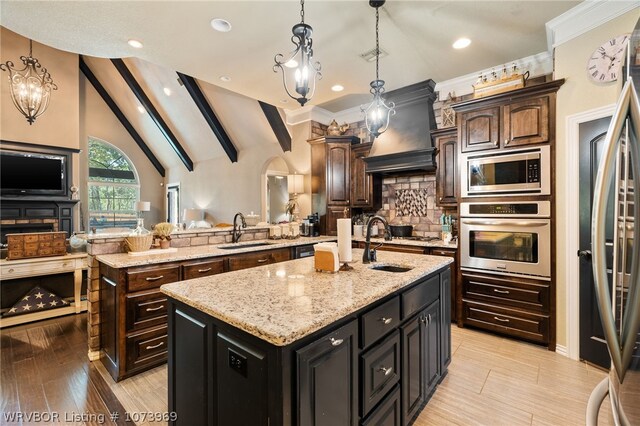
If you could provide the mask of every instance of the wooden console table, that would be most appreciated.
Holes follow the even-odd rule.
[[[73,272],[74,276],[74,295],[73,300],[69,306],[4,318],[0,318],[0,328],[21,324],[28,322],[81,312],[87,310],[87,302],[81,300],[82,271],[88,268],[87,253],[76,253],[62,256],[22,259],[9,261],[5,259],[0,260],[0,285],[9,285],[12,279],[67,273]]]

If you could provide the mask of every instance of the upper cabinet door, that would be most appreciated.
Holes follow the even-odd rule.
[[[550,136],[549,96],[534,98],[508,104],[503,107],[503,132],[502,139],[503,147],[510,147],[549,142]]]
[[[483,150],[498,149],[500,132],[499,128],[500,124],[500,106],[493,106],[462,113],[460,119],[460,137],[462,152],[469,152]]]
[[[441,134],[435,137],[435,144],[438,150],[436,181],[436,204],[439,206],[447,206],[456,207],[458,202],[457,195],[458,193],[459,179],[457,167],[457,134],[453,128],[454,131]]]
[[[373,191],[372,184],[372,176],[366,173],[366,164],[363,159],[370,153],[370,144],[366,144],[366,146],[356,146],[351,148],[351,205],[354,207],[368,207],[372,206]]]
[[[343,143],[327,143],[327,171],[326,175],[327,183],[327,205],[343,205],[348,206],[350,202],[350,146]]]

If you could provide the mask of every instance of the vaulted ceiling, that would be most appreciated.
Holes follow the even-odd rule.
[[[150,94],[171,111],[186,111],[194,108],[188,99],[165,99],[158,81],[175,87],[174,70],[240,94],[288,109],[297,108],[295,101],[282,102],[286,99],[280,76],[271,70],[275,53],[287,53],[291,47],[291,27],[300,21],[298,1],[215,1],[3,1],[0,24],[13,31],[55,48],[101,58],[133,57],[134,72],[144,76]],[[391,90],[431,78],[438,82],[547,50],[545,23],[576,5],[579,1],[390,1],[381,10],[381,48],[389,54],[380,61],[381,75]],[[375,77],[374,64],[363,59],[358,55],[375,48],[374,11],[366,1],[308,1],[305,6],[307,23],[313,26],[315,58],[321,62],[324,76],[311,103],[334,111],[359,104],[367,95],[370,81]],[[225,33],[215,32],[210,25],[211,18],[225,18],[232,24],[232,31]],[[472,39],[471,47],[458,51],[450,45],[461,35]],[[183,114],[185,118],[175,132],[182,133],[193,126],[196,114]],[[217,155],[219,147],[198,147],[202,155]],[[137,50],[126,44],[131,37],[142,41],[145,47]],[[342,84],[346,89],[338,94],[329,90],[333,84]],[[230,82],[221,82],[220,76],[232,77]],[[196,138],[203,136],[198,129],[192,136]]]

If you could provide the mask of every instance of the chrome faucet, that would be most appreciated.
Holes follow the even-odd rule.
[[[242,229],[240,228],[246,228],[246,223],[244,215],[240,212],[239,212],[234,216],[233,225],[232,243],[237,243],[239,240],[242,234]],[[241,220],[241,227],[237,225],[237,220],[239,216]]]
[[[377,221],[381,222],[384,228],[385,241],[389,241],[392,240],[389,226],[387,222],[383,217],[377,215],[372,217],[371,217],[367,224],[366,235],[364,250],[362,261],[363,264],[367,264],[376,259],[376,249],[370,249],[371,228],[374,222]]]

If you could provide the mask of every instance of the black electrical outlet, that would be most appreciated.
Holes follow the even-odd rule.
[[[244,356],[239,354],[230,348],[228,348],[228,358],[229,366],[234,370],[245,377],[247,377],[247,358]]]

